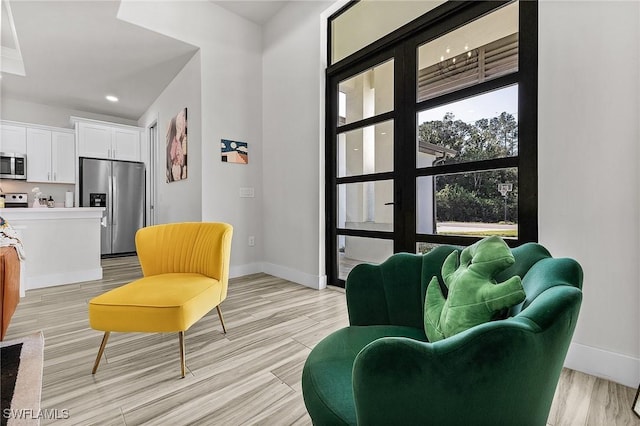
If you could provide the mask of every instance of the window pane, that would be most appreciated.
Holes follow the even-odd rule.
[[[394,60],[392,59],[384,63],[348,79],[340,82],[338,87],[339,93],[338,99],[339,107],[338,125],[347,124],[394,110]]]
[[[337,148],[337,177],[351,176],[393,171],[393,149],[394,145],[393,128],[393,121],[387,121],[379,124],[339,134]]]
[[[442,244],[426,242],[417,242],[416,245],[416,254],[426,254],[433,250],[434,249],[441,246],[450,246],[458,248],[462,248],[463,247],[451,244]]]
[[[431,98],[507,74],[518,71],[518,2],[515,2],[419,47],[418,52],[418,76],[417,99],[421,101]]]
[[[358,264],[363,263],[378,264],[383,262],[393,254],[393,241],[380,239],[349,236],[338,236],[338,259],[339,279],[346,280],[349,272]]]
[[[344,184],[337,185],[338,207],[338,217],[337,224],[338,228],[361,230],[386,231],[393,231],[393,180]]]
[[[432,0],[430,1],[362,1],[354,5],[331,22],[331,64],[335,63],[388,34],[443,3],[445,0]]]
[[[421,234],[446,234],[468,236],[482,236],[497,235],[507,238],[517,238],[518,226],[518,176],[517,168],[472,172],[433,176],[417,177],[417,232]]]
[[[457,163],[508,157],[518,156],[518,85],[513,85],[504,88],[424,111],[418,112],[417,147],[417,168],[430,167],[434,165]]]

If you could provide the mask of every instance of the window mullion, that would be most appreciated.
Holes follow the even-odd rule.
[[[415,208],[416,198],[416,184],[415,175],[416,153],[416,115],[414,109],[416,103],[417,87],[417,68],[416,47],[411,43],[405,43],[396,49],[396,53],[398,65],[398,77],[396,81],[396,98],[395,102],[396,118],[396,127],[395,172],[396,178],[395,183],[396,199],[400,201],[395,205],[396,229],[394,252],[415,252],[416,214]]]

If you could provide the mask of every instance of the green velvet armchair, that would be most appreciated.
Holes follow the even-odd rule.
[[[578,263],[569,258],[554,258],[540,244],[528,243],[512,250],[516,262],[496,278],[498,282],[515,275],[521,276],[526,295],[525,301],[511,309],[507,318],[482,324],[435,343],[429,343],[423,328],[423,314],[426,286],[434,275],[440,277],[441,264],[454,247],[440,246],[426,255],[396,254],[380,265],[359,265],[352,270],[345,284],[350,325],[331,334],[316,345],[309,355],[303,370],[302,385],[305,403],[314,425],[545,425],[565,358],[576,323],[582,298],[582,269]]]

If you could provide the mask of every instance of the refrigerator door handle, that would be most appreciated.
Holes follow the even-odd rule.
[[[118,212],[117,193],[118,184],[116,174],[115,176],[115,172],[112,177],[112,186],[113,184],[112,193],[112,207],[113,205],[112,214],[112,225],[115,226],[116,224],[116,216],[118,216],[114,213]]]
[[[107,221],[107,216],[103,216],[101,220],[101,226],[106,228],[108,226]]]

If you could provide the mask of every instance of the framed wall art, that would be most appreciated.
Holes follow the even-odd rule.
[[[221,159],[223,162],[244,164],[248,164],[248,143],[223,139],[221,141]]]
[[[186,107],[181,110],[169,121],[166,138],[166,179],[167,183],[187,179],[187,109]]]

